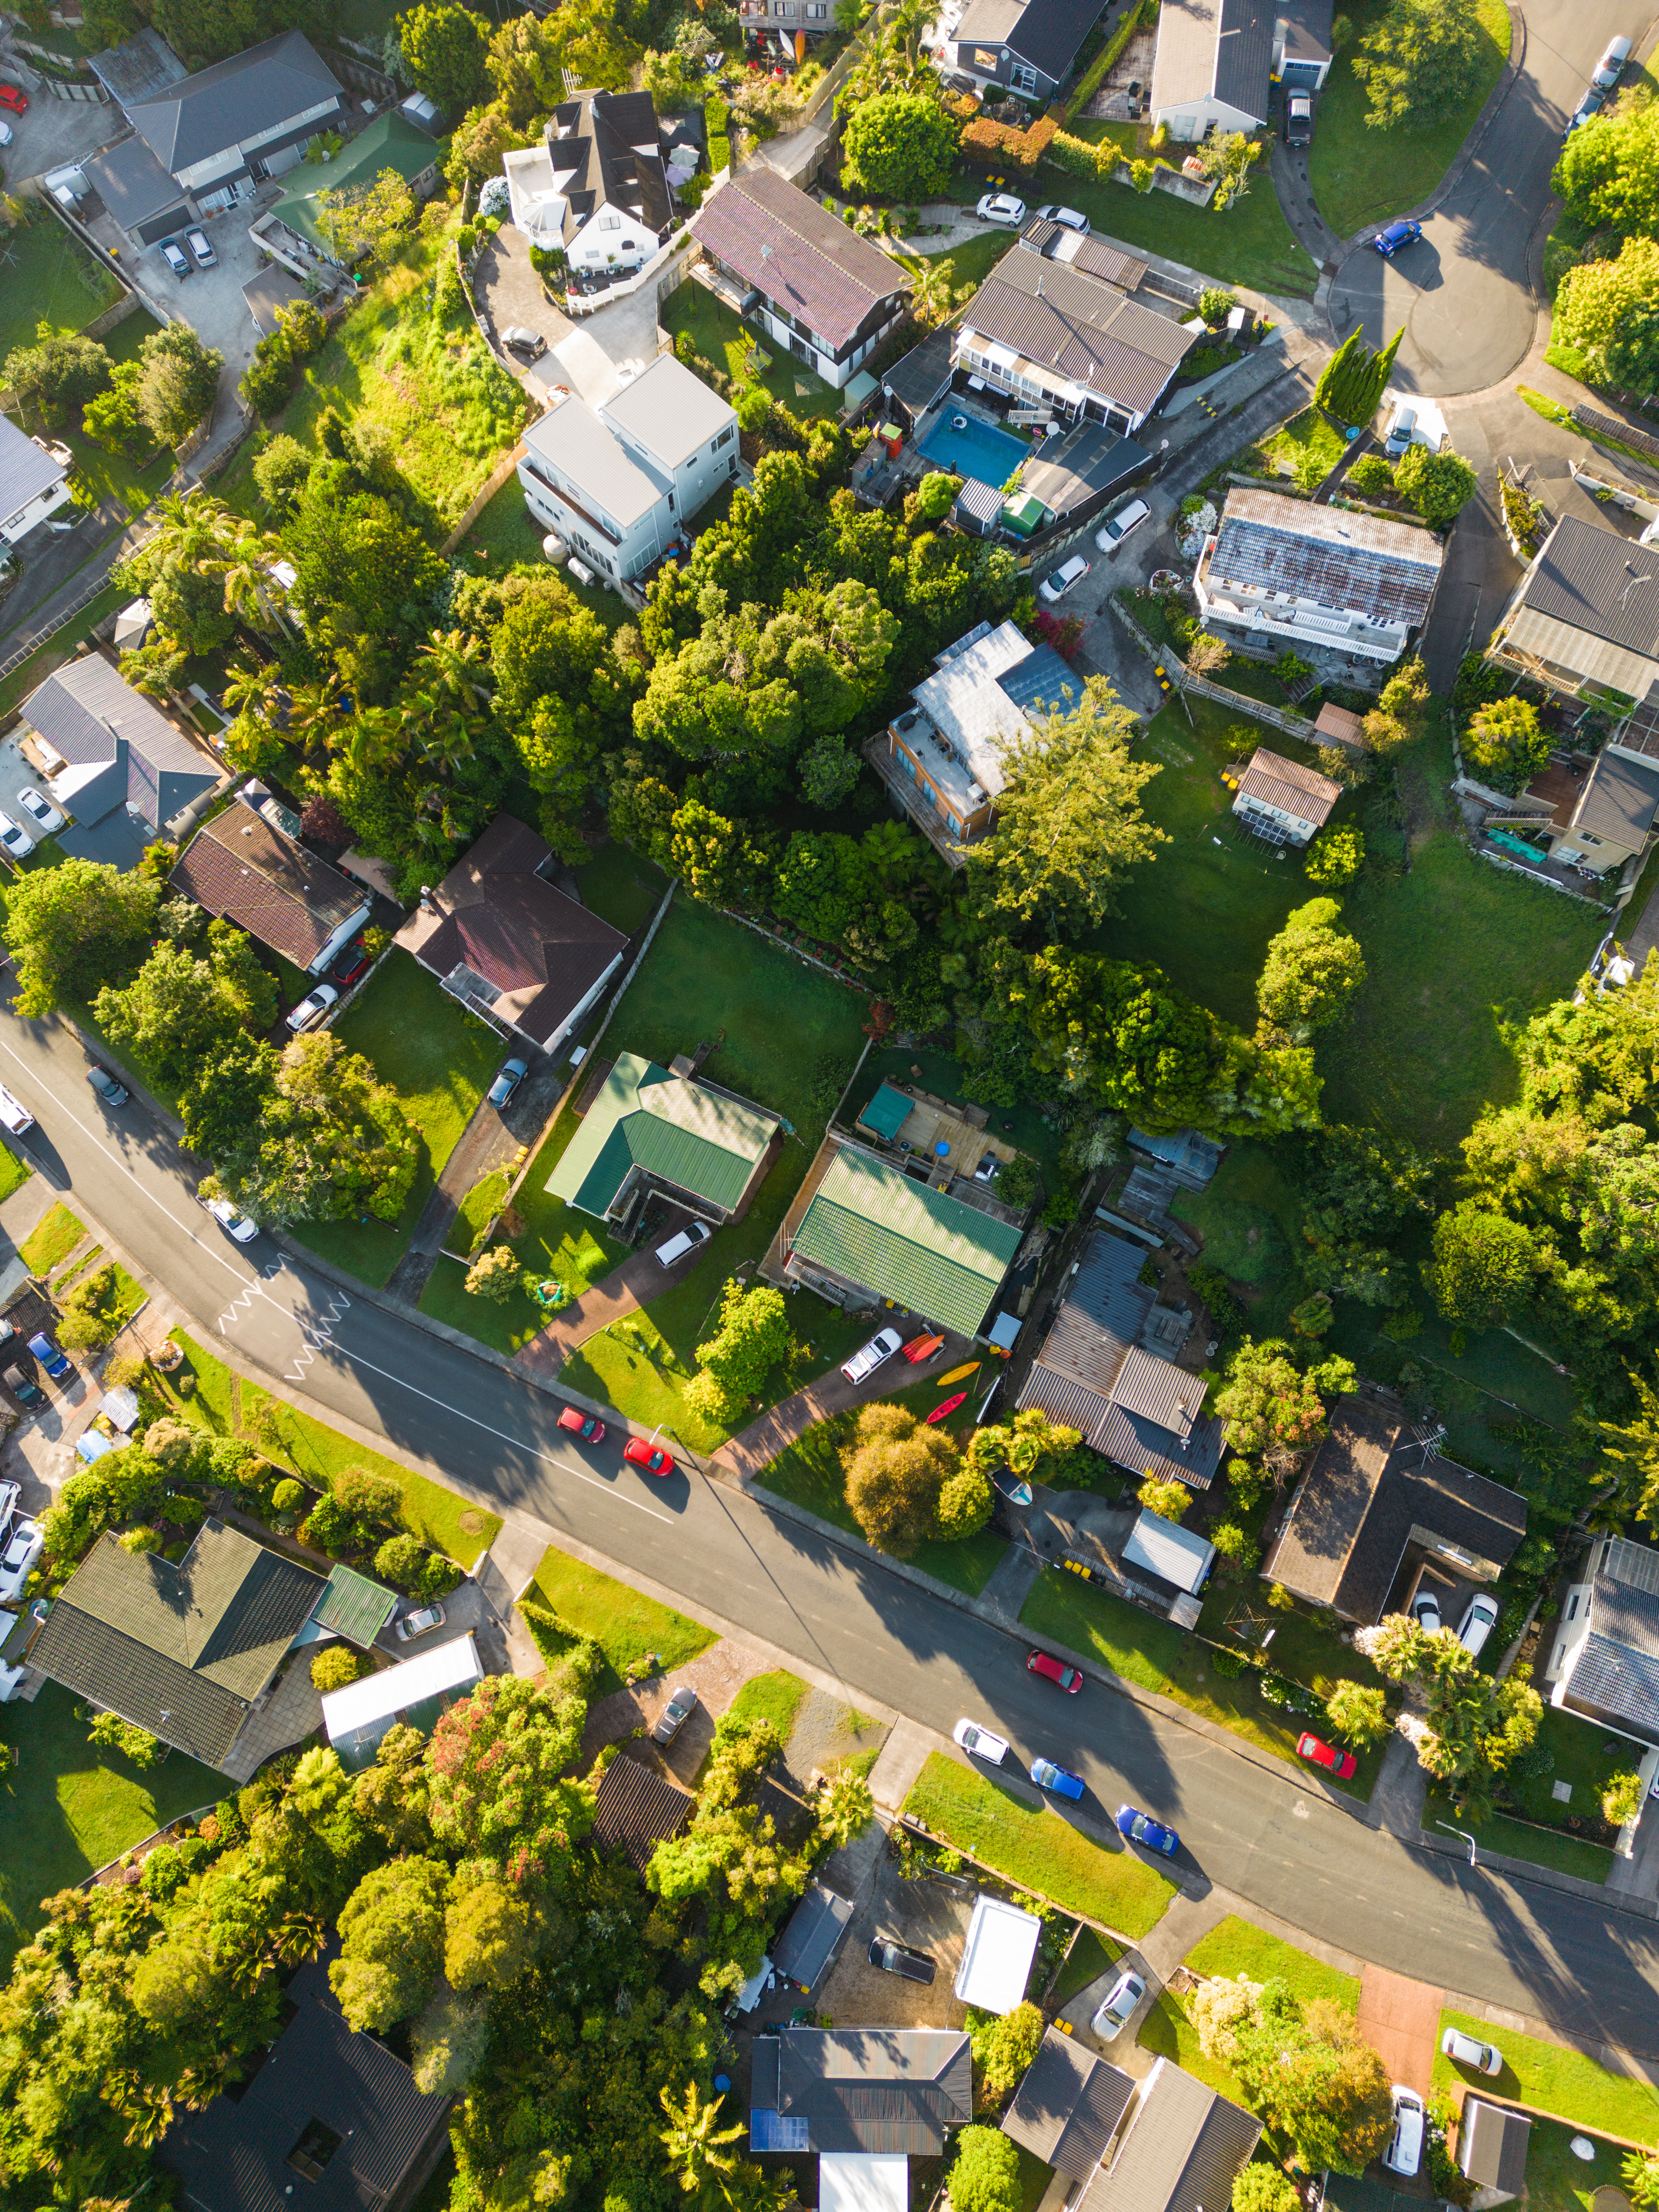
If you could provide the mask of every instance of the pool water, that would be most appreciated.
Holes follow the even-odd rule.
[[[1030,456],[1029,443],[969,416],[964,429],[955,429],[948,407],[921,441],[918,450],[953,473],[969,477],[997,489],[1006,483],[1018,466]]]

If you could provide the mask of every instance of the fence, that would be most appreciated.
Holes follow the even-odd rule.
[[[1210,699],[1250,719],[1266,724],[1314,747],[1319,744],[1314,722],[1189,673],[1172,651],[1162,655],[1138,622],[1115,594],[1108,603],[1150,662],[1171,673],[1182,692],[1191,692]]]
[[[323,57],[337,76],[349,88],[372,98],[382,105],[395,105],[403,95],[395,79],[355,55],[333,46],[322,47]]]
[[[440,549],[444,558],[453,553],[490,501],[514,473],[527,449],[520,441],[495,466]]]
[[[56,634],[70,622],[109,586],[109,578],[106,574],[88,586],[70,607],[43,629],[33,634],[0,663],[0,679],[3,679],[26,661]]]

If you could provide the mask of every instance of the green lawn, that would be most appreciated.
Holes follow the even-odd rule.
[[[1105,118],[1080,117],[1067,126],[1070,135],[1096,146],[1111,143],[1126,160],[1135,158],[1139,149],[1141,126],[1133,123],[1112,121]]]
[[[112,586],[98,594],[82,611],[0,683],[0,717],[5,716],[21,703],[52,673],[72,657],[76,645],[107,616],[131,602],[130,590]],[[0,659],[6,658],[31,630],[25,622],[16,625],[21,635],[4,644]],[[4,603],[0,601],[0,625],[4,623]]]
[[[1534,2119],[1528,2141],[1525,2179],[1527,2212],[1589,2212],[1598,2190],[1620,2186],[1625,2147],[1593,2137],[1594,2156],[1589,2162],[1579,2158],[1570,2148],[1573,2136],[1583,2133],[1578,2126],[1564,2123]]]
[[[79,1882],[179,1814],[216,1802],[226,1789],[223,1777],[173,1750],[155,1767],[142,1771],[118,1753],[88,1744],[88,1722],[76,1718],[73,1693],[49,1681],[32,1703],[14,1702],[0,1708],[0,1797],[9,1846],[0,1856],[0,1974],[9,1974],[15,1952],[42,1923],[41,1900]]]
[[[1467,100],[1443,122],[1431,131],[1374,130],[1366,124],[1367,92],[1351,65],[1362,40],[1386,12],[1387,0],[1357,0],[1346,11],[1354,27],[1352,40],[1335,60],[1317,103],[1317,126],[1310,152],[1309,173],[1314,197],[1321,213],[1340,238],[1382,222],[1429,198],[1450,165],[1503,70],[1509,53],[1510,33],[1505,0],[1477,0],[1481,64]]]
[[[1502,2072],[1495,2077],[1474,2077],[1460,2069],[1437,2049],[1432,2079],[1435,2088],[1449,2088],[1455,2081],[1484,2087],[1489,2079],[1494,2095],[1610,2135],[1650,2143],[1659,2141],[1659,2091],[1651,2083],[1612,2072],[1577,2051],[1494,2027],[1486,2021],[1447,2008],[1440,2016],[1440,2034],[1453,2026],[1498,2047],[1505,2060]]]
[[[1259,1340],[1285,1333],[1290,1311],[1303,1297],[1298,1265],[1305,1201],[1297,1185],[1297,1147],[1244,1141],[1231,1146],[1210,1185],[1202,1193],[1178,1192],[1172,1213],[1202,1234],[1206,1263],[1218,1267],[1245,1291],[1250,1334]]]
[[[488,1223],[499,1212],[506,1199],[509,1180],[506,1170],[499,1170],[484,1177],[464,1195],[446,1240],[444,1250],[460,1258],[471,1257]]]
[[[0,362],[15,347],[33,343],[38,325],[44,321],[52,336],[77,331],[116,301],[122,290],[117,280],[87,255],[57,217],[40,208],[6,235],[7,264],[0,276]]]
[[[1600,1819],[1600,1798],[1612,1774],[1638,1766],[1646,1748],[1580,1722],[1576,1716],[1546,1703],[1536,1741],[1551,1753],[1555,1764],[1549,1774],[1508,1781],[1508,1790],[1516,1801],[1516,1811],[1527,1821],[1559,1826],[1571,1815]],[[1572,1794],[1564,1804],[1552,1796],[1553,1786],[1565,1783]],[[1557,1630],[1545,1626],[1546,1657],[1548,1640]]]
[[[100,500],[109,496],[121,501],[133,520],[143,514],[165,485],[174,465],[171,449],[161,449],[147,459],[141,456],[137,461],[107,450],[76,427],[58,432],[75,456],[76,480]],[[101,342],[113,363],[137,360],[143,341],[160,328],[153,317],[143,310],[131,314]]]
[[[940,253],[922,256],[931,266],[947,268],[953,290],[959,292],[965,285],[977,289],[1007,251],[1012,240],[1006,231],[989,228],[985,234]]]
[[[27,1180],[30,1171],[29,1165],[8,1146],[0,1146],[0,1202],[9,1197]]]
[[[592,851],[574,872],[584,905],[613,927],[631,935],[647,926],[667,888],[668,880],[650,860],[619,843],[607,842]]]
[[[54,1204],[21,1246],[19,1254],[32,1274],[46,1278],[67,1258],[87,1233],[83,1225],[60,1201]]]
[[[1303,2002],[1331,2000],[1352,2014],[1357,2012],[1360,1990],[1359,1979],[1328,1965],[1237,1916],[1231,1915],[1188,1953],[1184,1964],[1200,1977],[1245,1978],[1256,1982],[1279,1979]]]
[[[1022,2146],[1016,2145],[1018,2164],[1019,2212],[1036,2212],[1053,2181],[1054,2170]]]
[[[1054,1987],[1050,2001],[1055,2011],[1060,2010],[1122,1956],[1122,1947],[1085,1924],[1080,1929]]]
[[[1237,2081],[1224,2067],[1204,2056],[1196,2029],[1188,2017],[1182,2000],[1166,1990],[1155,2000],[1145,2020],[1137,2040],[1140,2047],[1169,2060],[1224,2096],[1249,2109],[1248,2101]]]
[[[725,1717],[738,1721],[767,1720],[775,1723],[787,1747],[799,1708],[807,1692],[808,1685],[799,1677],[785,1670],[776,1670],[755,1677],[743,1685]]]
[[[655,1654],[664,1674],[683,1666],[718,1639],[714,1632],[608,1576],[550,1547],[532,1578],[542,1600],[570,1628],[597,1641],[605,1653],[608,1670],[594,1686],[595,1699],[622,1687],[627,1668],[644,1654]]]
[[[758,379],[771,396],[799,419],[840,416],[844,393],[824,382],[811,368],[794,359],[781,342],[744,321],[699,283],[687,278],[659,309],[660,325],[676,337],[689,331],[695,355],[726,371],[735,382],[756,381],[755,373],[747,364],[757,349],[769,357],[769,364],[760,370]]]
[[[1281,473],[1302,483],[1305,466],[1308,480],[1304,488],[1312,490],[1341,458],[1346,447],[1339,431],[1322,410],[1309,406],[1240,455],[1234,465],[1239,473],[1269,476]]]
[[[1124,1848],[1109,1848],[1082,1834],[1046,1806],[1034,1807],[994,1779],[935,1752],[930,1754],[902,1808],[939,1836],[994,1869],[1066,1910],[1098,1921],[1128,1941],[1139,1941],[1157,1924],[1177,1888]]]
[[[1592,1883],[1604,1883],[1610,1870],[1613,1855],[1610,1850],[1556,1828],[1534,1825],[1498,1814],[1483,1823],[1454,1814],[1446,1802],[1431,1797],[1424,1816],[1425,1826],[1432,1830],[1437,1818],[1474,1835],[1478,1847],[1498,1855],[1540,1865]]]
[[[494,495],[454,552],[453,559],[471,572],[494,576],[503,574],[519,562],[546,566],[541,548],[546,531],[530,512],[516,471]],[[593,613],[610,633],[631,618],[631,610],[617,592],[580,584],[566,568],[556,572],[573,597]]]

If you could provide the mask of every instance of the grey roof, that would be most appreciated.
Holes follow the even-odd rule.
[[[1151,469],[1151,455],[1133,439],[1086,416],[1060,436],[1046,440],[1025,466],[1022,487],[1056,514],[1062,516],[1088,501],[1092,514],[1107,496]]]
[[[1217,37],[1224,0],[1165,0],[1159,11],[1150,95],[1152,112],[1156,115],[1186,103],[1204,101],[1214,94],[1218,58]],[[1247,111],[1254,114],[1259,111],[1253,106]]]
[[[65,468],[5,416],[0,414],[0,522],[17,514],[35,499],[63,480]]]
[[[970,519],[984,526],[994,527],[1000,523],[1004,504],[1003,494],[998,489],[972,478],[965,478],[955,502],[956,507]]]
[[[1659,659],[1659,547],[1646,547],[1571,516],[1564,516],[1558,523],[1522,582],[1516,602],[1539,613],[1648,659]]]
[[[280,264],[271,263],[261,268],[241,289],[253,321],[263,337],[275,332],[282,313],[311,296],[306,286]]]
[[[301,33],[289,30],[154,94],[128,108],[131,121],[164,168],[174,173],[274,130],[331,98],[342,108],[347,104],[337,79]]]
[[[1593,1581],[1589,1632],[1577,1655],[1562,1695],[1564,1704],[1586,1712],[1612,1726],[1632,1729],[1647,1741],[1659,1741],[1659,1597],[1599,1571]]]
[[[1286,594],[1381,621],[1416,626],[1425,620],[1440,574],[1443,549],[1427,530],[1261,490],[1235,488],[1228,494],[1215,546],[1207,561],[1211,577],[1245,589]]]
[[[1060,259],[1079,273],[1114,284],[1127,293],[1134,292],[1147,272],[1150,264],[1097,238],[1082,236],[1061,226],[1061,234],[1052,251],[1051,258]]]
[[[911,288],[904,268],[832,216],[815,201],[769,168],[759,167],[738,175],[708,198],[690,224],[693,234],[705,249],[788,311],[836,351],[848,343],[882,301]]]
[[[1472,2096],[1465,2098],[1459,2119],[1457,2162],[1464,2173],[1479,2185],[1516,2196],[1523,2187],[1531,2124],[1530,2117]]]
[[[1018,24],[1023,10],[1023,0],[969,0],[969,4],[958,21],[954,36],[958,44],[981,43],[989,46],[1004,44]]]
[[[182,81],[189,72],[159,31],[146,26],[117,46],[90,57],[88,66],[118,104],[125,108],[171,84]]]
[[[574,394],[567,397],[523,433],[526,447],[571,481],[580,501],[604,513],[594,515],[603,526],[604,514],[611,515],[623,534],[661,501],[672,485],[654,466],[630,453],[600,416]]]
[[[1214,88],[1218,99],[1258,118],[1264,118],[1272,62],[1273,12],[1271,0],[1222,0],[1221,18],[1216,52]]]
[[[1036,255],[1016,252],[1004,257],[963,313],[963,331],[1012,349],[1028,360],[1134,414],[1143,414],[1155,404],[1194,341],[1194,333],[1103,283]]]
[[[913,425],[948,390],[953,375],[954,328],[949,323],[933,331],[884,373],[881,380],[884,392],[899,403],[909,415]]]
[[[1000,689],[1021,710],[1063,711],[1068,691],[1073,704],[1082,693],[1083,679],[1049,644],[1042,643],[1014,666],[996,678]]]
[[[777,1971],[811,1990],[826,1968],[852,1917],[854,1908],[849,1901],[814,1880],[796,1907],[771,1952]]]
[[[757,2038],[754,2046],[751,2122],[768,2113],[781,2120],[798,2147],[817,2153],[901,2153],[915,2155],[938,2154],[946,2130],[972,2119],[971,2048],[965,2033],[933,2029],[834,2032],[791,2027],[774,2038]],[[798,2140],[805,2121],[806,2141]]]
[[[349,2029],[327,1982],[328,1954],[303,1967],[287,1988],[294,2015],[240,2094],[219,2095],[173,2125],[156,2148],[157,2162],[178,2179],[182,2203],[196,2212],[291,2212],[301,2202],[310,2212],[384,2212],[450,2109],[450,2099],[418,2092],[409,2067],[374,2036]],[[320,2123],[338,2142],[319,2176],[296,2169],[289,2160],[312,2123]]]
[[[154,216],[185,208],[185,193],[142,139],[137,136],[124,139],[82,163],[83,173],[114,220],[130,234]]]
[[[1003,2130],[1015,2142],[1068,2179],[1085,2180],[1097,2166],[1134,2092],[1133,2078],[1084,2048],[1079,2040],[1050,2026],[1003,2122]]]
[[[22,704],[22,719],[73,768],[105,771],[78,781],[70,805],[82,824],[96,823],[117,807],[132,806],[152,830],[159,829],[189,802],[214,787],[222,778],[216,763],[176,729],[151,701],[125,684],[106,659],[94,652],[51,675]]]
[[[1006,41],[1015,53],[1052,80],[1060,81],[1069,72],[1078,52],[1104,5],[1104,0],[1029,0]]]
[[[1252,2153],[1262,2130],[1260,2121],[1166,2059],[1160,2059],[1143,2086],[1139,2103],[1110,2166],[1099,2169],[1079,2198],[1079,2212],[1218,2212],[1231,2202],[1233,2180]]]
[[[599,410],[602,418],[638,438],[665,467],[672,469],[690,459],[702,445],[711,442],[736,420],[731,405],[671,354],[664,354]]]
[[[607,204],[623,210],[643,227],[661,233],[671,222],[672,209],[660,148],[661,129],[648,92],[583,91],[552,110],[544,141],[564,182],[559,189],[568,204],[564,237],[568,245],[580,227],[575,218],[592,216]]]
[[[1631,757],[1622,752],[1605,749],[1599,756],[1584,783],[1571,826],[1638,851],[1653,825],[1656,811],[1659,810],[1659,767]]]
[[[623,1752],[605,1768],[595,1800],[592,1833],[602,1847],[619,1847],[642,1877],[659,1841],[677,1837],[690,1821],[696,1805],[692,1796],[667,1777]]]

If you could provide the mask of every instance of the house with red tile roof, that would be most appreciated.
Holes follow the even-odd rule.
[[[211,915],[231,921],[307,975],[321,974],[370,916],[373,901],[365,888],[276,828],[248,802],[239,800],[198,830],[181,853],[170,878],[172,890],[190,898]]]

